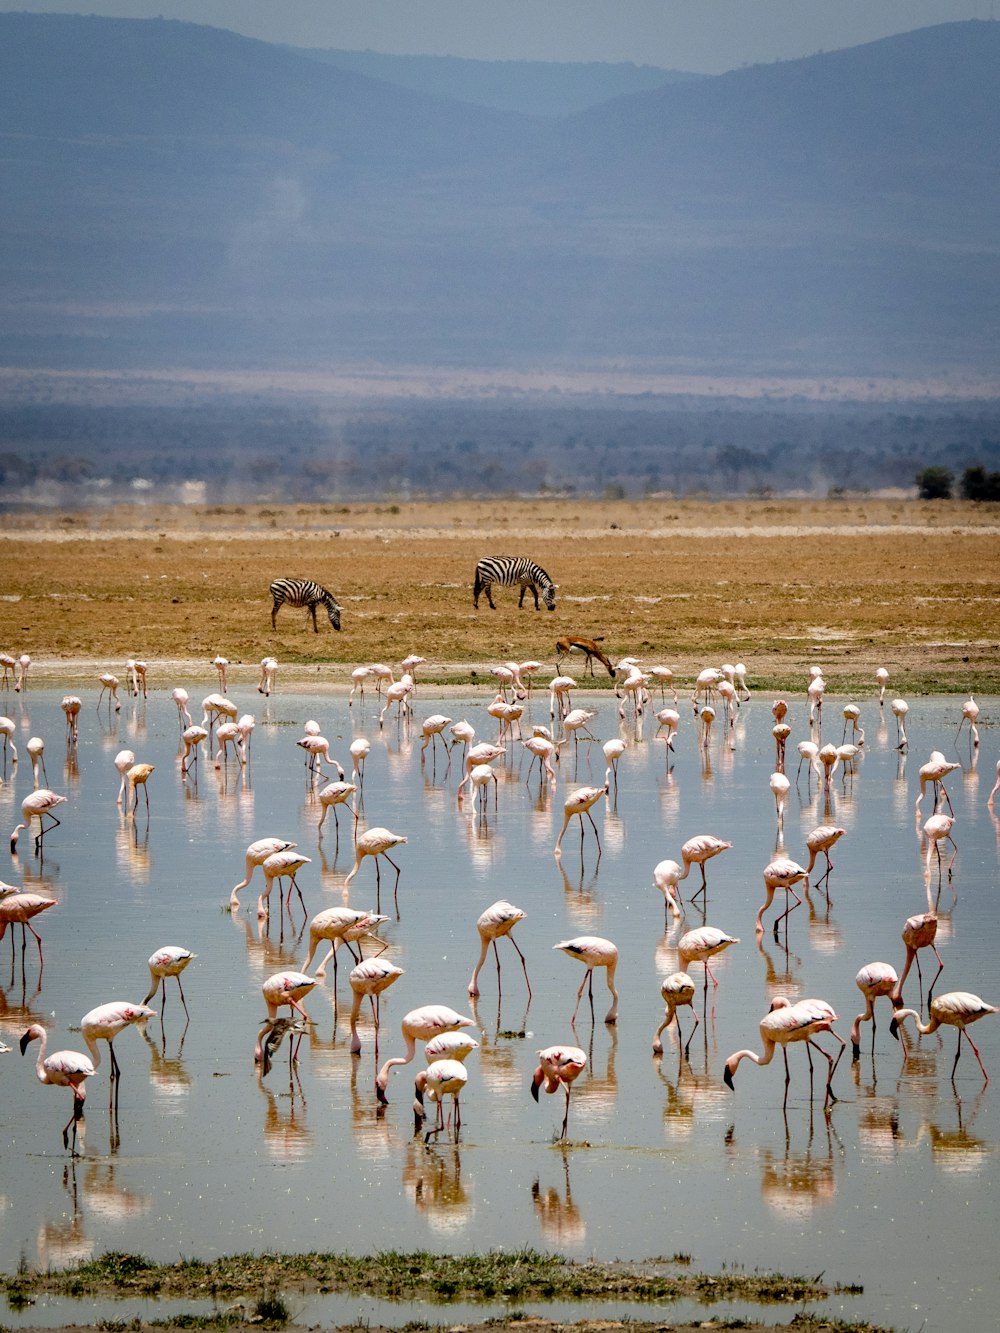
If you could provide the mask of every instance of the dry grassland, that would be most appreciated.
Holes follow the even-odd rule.
[[[0,536],[0,650],[31,653],[37,677],[71,678],[97,665],[118,670],[128,655],[169,666],[172,679],[205,674],[205,663],[219,652],[250,670],[269,652],[281,662],[281,680],[344,681],[353,665],[419,653],[428,659],[425,678],[462,683],[494,662],[532,657],[552,667],[558,634],[601,635],[611,660],[626,653],[673,666],[680,682],[707,665],[743,660],[758,688],[801,688],[807,663],[820,662],[832,691],[869,689],[876,665],[890,668],[893,691],[1000,692],[1000,505],[862,499],[841,501],[641,502],[514,501],[225,508],[144,505],[37,517],[7,515]],[[471,607],[475,561],[483,554],[530,554],[560,585],[556,611],[518,610],[516,589],[498,590],[496,612]],[[272,632],[268,583],[278,575],[313,577],[331,588],[343,607],[343,631],[314,634],[301,612],[283,609]],[[583,665],[577,658],[568,667],[579,678]]]

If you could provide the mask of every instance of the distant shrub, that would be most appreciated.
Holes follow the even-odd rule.
[[[924,469],[917,474],[914,480],[918,488],[918,497],[923,500],[948,499],[952,498],[952,488],[954,480],[954,474],[947,468],[940,466],[931,466]]]

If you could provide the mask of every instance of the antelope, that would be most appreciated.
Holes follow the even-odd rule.
[[[593,662],[595,657],[603,664],[611,678],[615,678],[615,670],[607,656],[598,645],[604,639],[601,635],[597,640],[574,636],[564,636],[556,639],[557,671],[560,667],[562,660],[568,655],[573,653],[584,655],[586,659],[585,672],[589,669],[589,673],[594,677]]]

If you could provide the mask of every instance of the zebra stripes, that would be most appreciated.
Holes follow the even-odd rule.
[[[286,603],[293,608],[306,608],[311,615],[314,631],[318,633],[316,613],[318,605],[325,607],[333,629],[339,631],[341,609],[333,596],[326,588],[312,580],[290,579],[275,579],[270,586],[270,592],[273,598],[272,619],[272,627],[276,629],[276,616],[280,607]]]
[[[482,558],[476,566],[474,588],[474,608],[478,609],[480,595],[485,591],[490,609],[496,609],[492,595],[492,584],[520,587],[518,606],[523,606],[525,592],[530,588],[534,598],[535,610],[539,609],[539,591],[542,591],[546,608],[551,611],[555,609],[555,594],[558,587],[538,564],[525,557],[504,556]]]

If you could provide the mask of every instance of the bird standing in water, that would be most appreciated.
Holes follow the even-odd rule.
[[[546,1093],[554,1093],[560,1086],[564,1087],[566,1095],[565,1111],[559,1140],[565,1139],[567,1132],[569,1108],[572,1084],[587,1065],[587,1055],[581,1048],[557,1045],[538,1051],[539,1063],[533,1074],[530,1086],[531,1095],[537,1103],[539,1098],[539,1089],[543,1083]]]
[[[82,1118],[86,1095],[85,1080],[95,1074],[95,1065],[87,1056],[73,1050],[60,1050],[46,1056],[47,1036],[46,1030],[39,1024],[32,1024],[20,1038],[20,1051],[24,1054],[29,1043],[35,1039],[41,1042],[35,1070],[39,1081],[48,1085],[70,1087],[73,1095],[73,1107],[71,1116],[62,1130],[64,1148],[69,1146],[69,1130],[72,1125],[72,1155],[76,1157],[77,1127]]]

